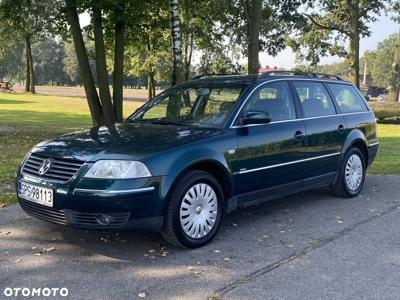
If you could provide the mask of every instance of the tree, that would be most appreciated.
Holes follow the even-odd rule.
[[[248,64],[248,73],[257,75],[259,67],[259,52],[263,50],[272,55],[276,55],[277,53],[285,48],[285,42],[286,34],[291,31],[296,24],[300,22],[303,17],[296,11],[303,1],[301,0],[234,0],[232,1],[225,0],[221,1],[215,1],[213,9],[216,16],[216,24],[221,26],[226,39],[238,45],[243,49],[242,54],[247,56]]]
[[[360,60],[359,56],[360,46],[360,38],[371,35],[367,23],[374,21],[384,5],[384,1],[378,0],[319,0],[318,2],[314,1],[309,1],[309,9],[311,13],[303,13],[309,21],[299,31],[296,40],[291,46],[295,45],[294,50],[298,52],[308,48],[308,53],[305,57],[315,65],[319,62],[319,56],[328,54],[335,55],[346,58],[349,62],[349,79],[359,88],[359,82]],[[349,43],[347,47],[341,45],[345,42]]]
[[[52,38],[48,38],[35,43],[32,50],[35,63],[35,68],[36,80],[37,84],[43,85],[52,84],[59,84],[66,81],[66,75],[64,72],[64,59],[65,55],[63,43],[56,40]]]
[[[0,18],[5,22],[1,24],[6,24],[8,30],[13,32],[14,37],[25,42],[26,78],[26,82],[25,91],[35,93],[35,80],[34,65],[32,53],[32,42],[49,35],[54,31],[55,18],[58,16],[59,8],[57,1],[43,0],[4,0],[0,2]]]
[[[171,85],[173,86],[182,81],[183,80],[182,63],[182,53],[181,32],[179,6],[179,0],[169,0],[169,10],[171,29],[172,51],[172,74]]]
[[[170,51],[171,47],[171,30],[169,18],[169,13],[168,2],[163,0],[154,0],[156,1],[141,2],[141,6],[137,8],[135,16],[132,19],[127,30],[129,46],[127,47],[128,61],[127,71],[131,75],[140,77],[147,76],[148,99],[154,98],[155,94],[156,79],[170,81],[172,68]]]
[[[79,70],[79,66],[74,46],[71,42],[72,41],[64,41],[64,52],[65,54],[63,62],[63,69],[65,73],[69,80],[70,84],[74,85],[77,84],[81,84],[82,81],[80,75]]]
[[[126,21],[131,12],[135,9],[134,4],[139,1],[106,0],[102,1],[88,0],[79,1],[75,0],[65,0],[65,9],[71,34],[73,39],[78,62],[80,68],[81,76],[94,126],[107,125],[122,121],[123,117],[123,78],[125,43],[125,31]],[[97,79],[99,87],[99,93],[96,91],[95,80],[92,74],[83,36],[78,17],[78,10],[89,11],[91,18],[91,24],[86,28],[87,34],[94,39],[95,51],[95,60]],[[109,87],[109,74],[107,66],[106,53],[107,50],[105,42],[106,36],[114,38],[109,38],[108,47],[112,49],[114,59],[113,70],[113,99]]]
[[[396,102],[396,101],[400,101],[400,31],[397,35],[397,38],[395,44],[395,49],[392,67],[391,74],[391,81],[390,94],[389,101]],[[395,1],[393,5],[393,10],[396,14],[394,18],[393,19],[398,23],[400,23],[400,1]]]
[[[394,34],[385,39],[377,45],[377,49],[374,51],[367,51],[361,59],[361,66],[367,62],[367,66],[368,75],[371,75],[374,85],[384,88],[387,88],[391,86],[391,75],[392,70],[393,58],[395,54],[396,44],[396,40],[398,39],[398,35]]]

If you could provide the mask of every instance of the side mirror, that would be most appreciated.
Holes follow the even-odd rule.
[[[249,111],[246,115],[242,120],[242,124],[244,125],[257,124],[265,124],[270,123],[272,119],[269,113],[268,112],[256,111]]]

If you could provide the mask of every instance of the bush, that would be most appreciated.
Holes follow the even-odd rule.
[[[371,102],[369,103],[374,112],[377,119],[378,119],[378,123],[387,124],[400,124],[400,102]]]

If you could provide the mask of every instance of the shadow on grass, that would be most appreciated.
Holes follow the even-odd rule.
[[[35,102],[27,101],[14,100],[4,99],[0,99],[0,105],[3,104],[24,104],[33,103]]]

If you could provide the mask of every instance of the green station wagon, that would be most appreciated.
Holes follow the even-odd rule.
[[[126,229],[159,231],[168,242],[181,247],[194,248],[204,245],[215,237],[224,215],[240,207],[254,204],[306,190],[329,186],[335,194],[344,197],[353,197],[359,194],[363,186],[366,169],[374,160],[378,147],[375,116],[358,90],[351,84],[331,75],[285,71],[275,71],[259,75],[200,76],[163,92],[145,104],[122,123],[68,134],[39,144],[28,153],[17,173],[16,183],[19,202],[24,211],[37,218],[52,223],[87,229],[121,230]]]

